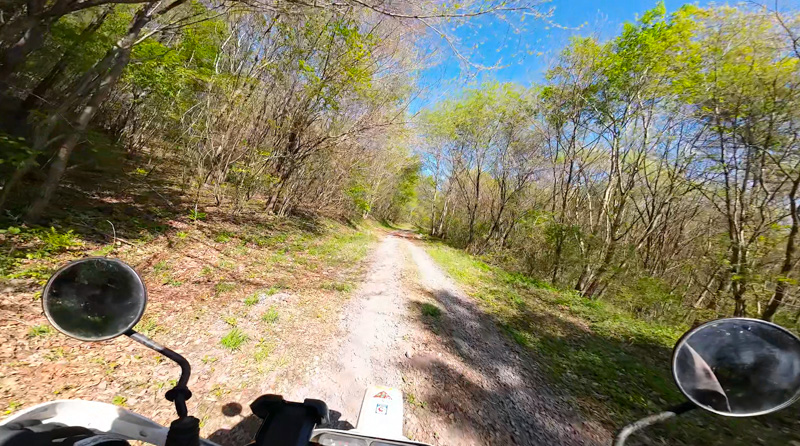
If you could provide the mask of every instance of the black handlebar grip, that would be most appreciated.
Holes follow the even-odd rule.
[[[170,425],[166,441],[164,446],[199,446],[200,434],[199,419],[192,416],[186,416],[173,421]]]

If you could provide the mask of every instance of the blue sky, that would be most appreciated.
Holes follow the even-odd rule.
[[[511,13],[505,20],[489,16],[473,19],[448,31],[456,38],[452,42],[472,64],[497,68],[491,69],[480,69],[466,65],[449,46],[446,40],[434,38],[440,42],[431,42],[432,47],[439,47],[434,65],[422,71],[420,80],[425,93],[412,103],[412,112],[455,94],[467,85],[494,80],[504,82],[511,81],[526,85],[541,81],[547,68],[572,35],[597,35],[603,39],[611,38],[619,32],[624,22],[634,21],[636,17],[657,4],[657,0],[555,0],[542,6],[541,10],[554,9],[548,20]],[[665,4],[668,12],[676,11],[682,4],[695,2],[667,0]]]

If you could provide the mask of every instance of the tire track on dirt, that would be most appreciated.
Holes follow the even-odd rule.
[[[402,343],[408,329],[406,322],[408,317],[402,287],[403,258],[399,254],[397,237],[384,237],[370,257],[370,265],[364,282],[341,312],[339,338],[330,340],[329,353],[306,385],[290,393],[290,399],[301,401],[305,398],[314,398],[324,400],[332,411],[333,426],[343,428],[349,428],[356,425],[362,398],[367,387],[372,383],[400,388],[402,383],[401,371],[397,365],[401,360],[403,353]]]
[[[401,388],[406,395],[404,432],[409,438],[441,445],[517,444],[522,445],[599,445],[604,434],[583,423],[578,415],[569,410],[566,402],[550,392],[531,358],[523,358],[524,352],[508,341],[489,317],[440,270],[423,248],[409,241],[410,234],[398,232],[383,238],[369,258],[369,267],[365,280],[343,309],[339,321],[339,337],[330,340],[327,351],[306,382],[286,395],[288,399],[315,398],[325,400],[333,412],[333,426],[346,429],[356,425],[361,402],[366,387],[372,384]],[[421,314],[421,306],[432,302],[444,311],[434,320]]]
[[[414,344],[419,346],[410,364],[420,388],[427,390],[425,398],[434,410],[414,411],[421,426],[438,425],[438,431],[432,433],[423,428],[417,437],[430,443],[453,445],[483,444],[554,445],[598,445],[607,443],[607,434],[593,426],[584,423],[578,415],[569,409],[567,402],[552,392],[531,358],[503,335],[492,319],[441,270],[423,248],[404,239],[401,246],[409,251],[413,266],[418,273],[420,301],[435,302],[443,311],[436,321],[428,321],[423,331],[416,331]],[[449,414],[444,421],[442,411]]]

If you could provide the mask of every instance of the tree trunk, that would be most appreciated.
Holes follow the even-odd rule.
[[[800,224],[797,206],[797,192],[800,185],[800,177],[793,182],[789,197],[790,209],[792,224],[790,231],[787,238],[784,259],[774,294],[765,308],[761,316],[762,320],[771,321],[787,293],[788,285],[787,280],[793,266],[795,250],[796,250],[795,241],[798,233]]]
[[[559,231],[558,236],[556,240],[556,244],[554,256],[552,277],[551,278],[551,283],[555,285],[557,283],[558,275],[560,270],[561,258],[563,247],[563,234],[559,226]]]
[[[40,219],[59,183],[67,166],[68,161],[75,147],[86,130],[89,123],[96,113],[98,108],[108,95],[118,80],[129,60],[130,52],[142,29],[152,18],[161,1],[155,1],[142,8],[135,16],[127,33],[115,46],[113,50],[115,57],[109,71],[102,77],[96,90],[80,114],[72,131],[59,148],[55,159],[49,169],[47,178],[41,189],[40,194],[28,210],[25,217],[26,221],[34,222]]]

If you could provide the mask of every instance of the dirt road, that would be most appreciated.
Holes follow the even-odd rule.
[[[271,252],[247,251],[256,261],[250,265],[250,275],[259,271],[257,261],[286,275],[286,287],[263,289],[265,283],[276,283],[275,274],[256,282],[257,292],[204,294],[203,264],[191,256],[215,255],[216,250],[190,245],[173,257],[173,273],[187,282],[181,289],[151,277],[152,300],[140,329],[184,355],[194,367],[189,386],[196,396],[189,401],[189,412],[201,419],[202,435],[224,446],[250,443],[260,423],[245,406],[262,394],[277,393],[292,401],[314,398],[325,400],[333,412],[334,426],[347,429],[356,425],[363,392],[371,384],[400,388],[405,396],[405,436],[436,445],[591,445],[607,443],[608,433],[582,421],[562,398],[550,390],[535,365],[537,360],[503,335],[492,320],[437,267],[411,233],[397,232],[383,236],[366,259],[366,273],[361,276],[362,266],[314,263],[316,270],[300,266],[303,257],[270,264]],[[116,403],[167,425],[174,417],[174,408],[162,398],[166,389],[175,383],[176,366],[124,339],[88,344],[55,333],[45,326],[39,301],[21,298],[10,285],[0,298],[0,407],[7,406],[6,414],[54,398],[79,398]],[[234,347],[221,342],[237,332],[241,341]],[[362,276],[363,282],[350,293],[350,282]],[[361,250],[365,243],[346,245]]]
[[[398,232],[383,239],[372,255],[366,279],[342,313],[340,335],[307,384],[291,392],[288,396],[297,400],[308,397],[321,398],[340,414],[337,424],[343,427],[356,424],[363,391],[371,383],[401,388],[406,396],[405,435],[415,440],[444,445],[586,445],[601,444],[603,433],[598,433],[582,423],[578,415],[568,410],[565,402],[548,390],[532,359],[505,338],[489,317],[438,268],[422,247],[407,239],[406,234]],[[442,312],[421,310],[437,306]]]

